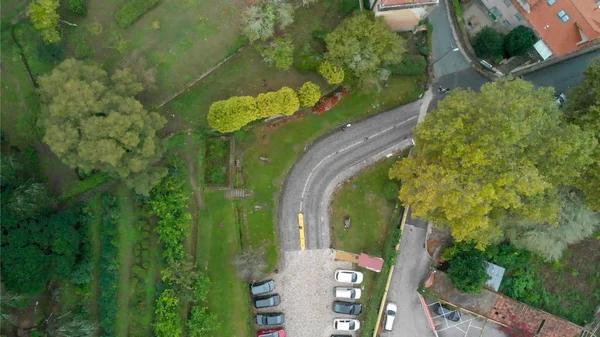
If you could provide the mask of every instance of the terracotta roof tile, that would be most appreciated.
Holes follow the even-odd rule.
[[[557,56],[563,56],[576,50],[581,46],[577,44],[582,41],[582,36],[580,30],[585,34],[590,41],[600,38],[600,10],[593,0],[555,0],[554,5],[548,5],[547,0],[528,0],[531,7],[530,13],[525,12],[517,0],[512,0],[515,6],[528,21],[534,29],[541,37],[553,53]],[[562,22],[558,15],[562,10],[569,18],[566,22]]]

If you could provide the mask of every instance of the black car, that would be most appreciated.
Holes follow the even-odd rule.
[[[254,305],[258,310],[258,308],[262,308],[278,306],[280,303],[280,296],[277,294],[273,294],[275,295],[271,295],[256,297],[254,300]]]
[[[439,303],[435,303],[434,308],[435,312],[439,315],[441,315],[450,320],[455,322],[459,321],[461,317],[461,313],[458,311],[454,311],[449,309],[445,307]]]
[[[257,325],[261,326],[274,325],[282,325],[284,322],[284,314],[282,313],[262,313],[256,315],[256,321]]]
[[[272,280],[268,280],[262,282],[250,284],[250,290],[253,296],[254,295],[259,295],[267,293],[273,291],[275,288],[275,282]]]
[[[339,301],[334,301],[333,304],[333,311],[337,313],[352,315],[357,315],[361,314],[362,310],[362,306],[360,303],[356,303]]]

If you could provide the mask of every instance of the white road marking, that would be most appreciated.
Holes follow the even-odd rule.
[[[363,140],[358,141],[334,153],[328,155],[319,162],[313,169],[310,173],[307,179],[302,192],[301,197],[299,212],[302,212],[303,206],[303,201],[309,181],[314,173],[319,167],[321,164],[334,155],[348,150],[366,141],[381,135],[387,132],[416,118],[419,116],[413,116],[403,121],[385,129],[371,136],[367,137]]]

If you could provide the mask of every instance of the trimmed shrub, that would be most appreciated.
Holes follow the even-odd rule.
[[[319,65],[318,70],[321,75],[326,79],[329,84],[337,84],[341,83],[344,79],[344,71],[341,67],[334,65],[327,61],[324,61]]]
[[[318,85],[311,82],[305,82],[302,86],[297,93],[299,101],[301,107],[311,107],[315,105],[319,100],[321,96],[320,88]]]
[[[296,94],[294,90],[288,87],[284,87],[277,91],[261,94],[260,93],[256,99],[256,103],[258,108],[258,114],[257,119],[269,117],[281,114],[287,115],[291,115],[298,110],[300,105]]]
[[[75,14],[83,17],[87,16],[87,1],[85,0],[69,0],[69,10],[73,13]]]
[[[399,65],[394,65],[389,67],[390,71],[394,74],[401,75],[418,75],[426,73],[427,69],[427,62],[424,56],[420,55],[413,55],[407,54],[403,56],[402,60]]]
[[[158,4],[160,0],[130,0],[117,12],[116,17],[118,25],[122,28],[125,28],[131,25],[143,15],[154,7]]]
[[[239,96],[228,98],[230,99],[215,102],[210,106],[207,118],[210,126],[223,133],[233,132],[238,130],[252,121],[258,118],[259,114],[255,98],[250,96]]]

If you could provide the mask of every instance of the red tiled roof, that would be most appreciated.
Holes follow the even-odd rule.
[[[383,266],[384,260],[381,258],[377,257],[373,257],[363,253],[361,253],[359,259],[359,261],[358,265],[373,271],[380,272],[381,272]]]
[[[413,5],[426,3],[430,3],[434,1],[432,0],[381,0],[381,6],[385,7],[388,6]]]
[[[576,50],[581,46],[577,44],[582,41],[582,36],[580,30],[586,35],[589,41],[600,39],[600,10],[593,0],[556,0],[553,5],[548,5],[548,0],[528,0],[530,7],[530,13],[525,12],[517,0],[513,0],[514,5],[529,22],[533,28],[556,56],[563,56]],[[558,16],[559,11],[564,11],[569,16],[569,20],[563,23]]]
[[[575,337],[580,335],[582,330],[580,327],[567,321],[551,315],[543,311],[535,309],[524,304],[507,297],[500,295],[495,305],[493,310],[489,313],[488,317],[501,323],[511,327],[525,327],[529,332],[536,333],[539,329],[538,337]]]

